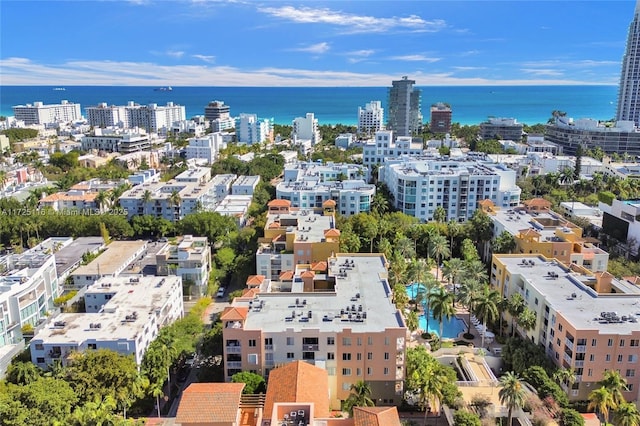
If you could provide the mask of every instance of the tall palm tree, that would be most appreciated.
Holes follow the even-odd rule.
[[[440,370],[436,364],[432,362],[423,368],[415,370],[413,375],[422,374],[418,381],[420,384],[420,398],[421,404],[425,409],[424,425],[426,425],[429,412],[440,412],[440,401],[442,400],[444,387],[448,384],[448,380],[445,375],[441,374]]]
[[[407,304],[409,299],[406,288],[402,283],[399,283],[393,286],[393,303],[395,304],[396,308],[402,311]]]
[[[576,380],[576,376],[574,368],[560,368],[553,373],[553,379],[560,384],[564,384],[570,387]]]
[[[440,266],[443,257],[450,257],[451,253],[447,239],[442,235],[438,234],[433,236],[430,240],[429,245],[429,250],[431,255],[435,257],[437,263],[436,268],[436,280],[439,280]]]
[[[449,238],[449,247],[452,253],[454,250],[455,238],[459,236],[463,229],[461,224],[454,219],[450,219],[447,223],[446,233]]]
[[[147,206],[151,204],[150,203],[152,199],[152,195],[151,191],[147,189],[143,192],[142,196],[143,210],[145,215],[148,214],[147,210]]]
[[[395,250],[403,257],[409,259],[415,257],[415,249],[413,241],[407,237],[403,237],[395,241]]]
[[[453,305],[453,295],[449,293],[443,287],[439,287],[429,295],[430,306],[434,319],[439,320],[439,337],[442,341],[444,320],[448,320],[455,315],[455,309]]]
[[[443,276],[447,278],[453,287],[453,302],[455,308],[456,294],[456,287],[460,285],[460,280],[465,274],[466,262],[459,258],[452,258],[444,261],[443,272]]]
[[[508,425],[511,426],[512,422],[513,411],[521,408],[524,406],[526,398],[526,391],[518,376],[512,372],[506,372],[500,379],[500,387],[499,396],[500,402],[508,408]]]
[[[484,283],[488,281],[487,269],[483,262],[479,260],[470,260],[472,261],[467,261],[464,270],[464,275],[465,279],[470,279],[482,283]]]
[[[614,412],[613,415],[614,424],[617,426],[640,426],[640,413],[637,408],[635,404],[630,402],[622,402],[617,408]]]
[[[529,308],[525,308],[522,313],[517,317],[517,323],[524,331],[525,336],[526,332],[535,328],[536,323],[537,319],[535,312]]]
[[[609,410],[617,408],[617,405],[611,392],[603,386],[590,392],[588,398],[589,402],[588,407],[589,410],[593,410],[602,415],[604,421],[608,421],[609,415]]]
[[[498,292],[492,289],[487,285],[485,285],[482,291],[478,293],[476,300],[474,302],[474,310],[478,316],[482,317],[483,325],[485,330],[482,334],[481,345],[484,349],[484,343],[487,325],[488,321],[495,321],[498,316],[498,309],[497,307],[501,298]]]
[[[96,206],[101,213],[103,209],[107,204],[109,200],[109,195],[106,191],[100,190],[102,191],[99,191],[94,200]]]
[[[457,295],[458,299],[463,305],[467,307],[469,318],[467,322],[467,335],[471,334],[471,316],[474,311],[475,302],[477,298],[477,294],[481,291],[482,285],[480,282],[473,280],[465,279],[462,283],[459,291]]]
[[[603,375],[603,378],[598,384],[605,387],[612,395],[615,404],[618,405],[625,401],[623,393],[624,391],[628,391],[627,383],[626,379],[622,377],[620,373],[616,370],[606,370]]]
[[[410,332],[416,331],[418,329],[419,325],[419,318],[416,312],[414,311],[410,311],[406,314],[405,319],[405,321],[406,325]]]
[[[371,407],[375,406],[375,404],[371,397],[372,393],[371,386],[363,380],[360,380],[350,386],[350,393],[345,403],[345,408],[349,413],[351,417],[353,414],[353,407]]]
[[[179,220],[180,216],[180,205],[182,200],[178,191],[177,190],[173,190],[170,195],[168,199],[169,205],[173,207],[174,209],[174,218]]]
[[[522,313],[526,306],[525,300],[520,293],[516,293],[510,296],[507,310],[511,317],[512,333],[512,337],[515,336],[516,327],[515,323],[520,314]]]

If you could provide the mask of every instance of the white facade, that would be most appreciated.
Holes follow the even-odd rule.
[[[271,139],[272,135],[272,122],[268,119],[260,119],[254,114],[241,114],[235,121],[236,136],[238,142],[250,145],[263,142]]]
[[[630,253],[635,256],[639,251],[638,243],[640,243],[640,221],[637,219],[640,218],[640,203],[636,200],[620,200],[614,199],[611,206],[603,202],[599,202],[598,207],[603,213],[602,223],[603,231],[611,236],[624,243],[625,241],[632,242],[630,249]]]
[[[255,190],[261,179],[260,176],[239,176],[237,180],[232,184],[231,189],[231,195],[250,195],[252,196]]]
[[[633,19],[629,27],[625,53],[623,59],[619,87],[617,113],[616,115],[618,120],[633,121],[635,125],[640,127],[640,65],[639,61],[640,55],[640,3],[636,3]]]
[[[192,135],[198,138],[202,136],[206,133],[206,128],[205,124],[199,123],[193,120],[184,120],[182,121],[174,122],[171,128],[171,132],[175,134],[183,133]]]
[[[366,104],[364,108],[360,107],[358,109],[358,133],[363,134],[372,134],[384,128],[384,110],[381,105],[381,101],[371,101]]]
[[[149,132],[155,132],[165,134],[172,128],[173,123],[186,120],[186,111],[184,106],[176,105],[172,102],[168,102],[165,106],[159,106],[154,103],[144,106],[138,105],[130,101],[126,107],[126,112],[130,127],[137,127],[145,129]]]
[[[209,274],[211,267],[211,255],[207,237],[195,237],[191,235],[186,235],[178,239],[177,243],[169,243],[156,254],[156,258],[157,270],[156,275],[164,276],[171,275],[176,275],[182,278],[183,283],[191,283],[198,287],[205,287],[208,283]]]
[[[80,104],[72,103],[64,100],[59,104],[54,104],[46,105],[39,101],[32,104],[13,106],[15,120],[23,121],[25,125],[39,124],[46,125],[61,122],[69,122],[81,119],[82,117]]]
[[[426,221],[433,221],[433,213],[438,206],[444,208],[447,214],[447,220],[465,221],[471,217],[476,209],[478,201],[489,199],[497,206],[508,208],[519,205],[521,189],[516,185],[516,172],[500,164],[467,158],[452,160],[446,160],[438,156],[426,157],[428,156],[416,157],[405,156],[395,159],[388,159],[380,170],[379,180],[385,183],[393,195],[395,207],[404,213]]]
[[[411,137],[399,137],[395,140],[393,131],[389,130],[385,130],[376,132],[374,141],[366,142],[363,148],[363,165],[370,166],[383,163],[386,157],[397,157],[403,155],[418,155],[423,153],[423,146],[422,142],[413,142]]]
[[[347,149],[350,145],[351,146],[354,140],[353,139],[353,134],[349,133],[344,133],[346,134],[341,134],[336,137],[335,140],[335,146],[341,148]]]
[[[114,127],[128,128],[129,124],[126,110],[124,106],[109,105],[105,102],[97,104],[97,106],[85,108],[86,116],[89,125],[92,126],[101,128],[106,127]]]
[[[189,139],[189,144],[186,148],[186,159],[204,160],[209,164],[213,164],[219,155],[220,150],[224,149],[227,145],[221,133],[212,133],[205,136]]]
[[[292,139],[310,140],[312,146],[315,145],[321,141],[321,136],[318,129],[318,120],[315,118],[313,113],[307,113],[305,117],[299,117],[294,119],[292,123]]]
[[[150,149],[150,142],[149,135],[144,132],[141,128],[128,129],[110,128],[107,129],[95,128],[93,135],[82,136],[81,144],[83,151],[95,150],[102,151],[128,153]]]
[[[109,349],[124,355],[132,355],[139,366],[146,350],[161,328],[172,323],[183,316],[183,304],[182,281],[180,277],[165,277],[137,276],[117,278],[103,278],[87,289],[85,296],[86,313],[77,313],[61,314],[51,323],[35,335],[30,344],[32,362],[41,368],[46,369],[56,360],[60,360],[64,366],[68,363],[69,355],[74,352],[83,352],[87,350]]]
[[[215,208],[215,212],[220,214],[220,215],[232,217],[240,228],[245,226],[248,218],[248,212],[253,199],[252,195],[226,195],[218,204]]]

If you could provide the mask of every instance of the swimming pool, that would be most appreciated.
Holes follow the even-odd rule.
[[[443,338],[457,338],[459,334],[467,330],[465,323],[460,319],[454,316],[443,321]],[[440,325],[439,321],[433,318],[433,313],[429,310],[429,326],[427,331],[427,318],[423,313],[419,317],[419,328],[433,334],[439,334],[440,330]],[[413,283],[406,287],[409,298],[413,299],[420,289],[424,289],[424,285],[417,283]],[[426,302],[422,305],[426,305]],[[425,313],[426,311],[426,306],[425,307]]]

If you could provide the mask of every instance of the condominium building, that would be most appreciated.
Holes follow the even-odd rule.
[[[430,109],[430,124],[429,129],[431,133],[451,133],[452,111],[449,105],[442,103],[437,103],[432,105]]]
[[[147,150],[151,147],[149,136],[144,130],[140,128],[126,129],[112,128],[103,129],[99,128],[94,129],[93,134],[83,136],[81,140],[81,146],[83,151],[95,150],[102,151],[126,153],[131,153],[139,151]]]
[[[184,284],[190,284],[200,288],[206,287],[211,269],[211,255],[207,237],[195,237],[191,235],[185,235],[165,245],[156,255],[156,275],[162,276],[173,275],[179,276]]]
[[[188,139],[188,145],[186,148],[186,158],[188,159],[201,160],[209,164],[213,164],[218,157],[220,150],[224,149],[227,145],[222,134],[220,133],[213,133],[200,137]]]
[[[231,190],[233,183],[237,180],[238,176],[234,174],[219,174],[214,176],[210,182],[215,199],[216,202],[220,202],[227,196],[231,194]]]
[[[261,178],[260,176],[242,176],[238,177],[231,185],[231,195],[253,195],[257,187],[260,182]]]
[[[555,258],[566,265],[575,264],[594,272],[607,271],[609,254],[597,246],[598,239],[584,237],[582,228],[566,220],[562,215],[550,210],[551,203],[541,197],[526,201],[520,206],[509,209],[501,209],[497,207],[489,200],[479,201],[482,210],[486,212],[493,223],[494,238],[506,231],[513,236],[516,243],[514,252],[525,254],[541,254],[549,258]]]
[[[394,132],[390,130],[376,131],[374,141],[367,142],[363,147],[363,164],[369,167],[383,163],[387,157],[397,157],[403,155],[418,155],[423,153],[424,149],[422,141],[418,141],[414,142],[411,137],[400,137],[394,138]]]
[[[381,101],[371,101],[366,104],[364,108],[360,107],[358,109],[358,126],[357,130],[359,134],[373,134],[378,131],[383,130],[384,126],[384,109],[382,108]]]
[[[575,155],[578,144],[587,149],[601,148],[605,153],[626,153],[633,156],[640,155],[640,131],[632,121],[618,121],[612,126],[590,119],[571,120],[564,117],[556,117],[553,123],[545,125],[545,139],[558,145],[566,155]]]
[[[95,106],[85,108],[86,118],[89,125],[100,128],[114,127],[129,128],[129,122],[125,106],[108,105],[105,101]]]
[[[325,201],[322,207],[317,209],[304,209],[292,208],[290,201],[278,199],[269,202],[266,223],[264,229],[264,237],[259,239],[259,245],[256,255],[256,269],[257,273],[269,279],[277,280],[284,274],[292,276],[296,264],[325,261],[333,253],[338,253],[340,249],[339,241],[341,232],[335,228],[335,202],[331,200]]]
[[[38,205],[42,208],[47,207],[57,211],[71,210],[96,212],[100,210],[95,198],[98,196],[98,192],[79,190],[70,190],[70,191],[54,193],[44,197],[38,201]]]
[[[143,256],[147,249],[147,245],[146,241],[139,240],[137,241],[114,241],[110,243],[105,251],[86,265],[81,266],[70,274],[74,286],[78,289],[82,289],[92,284],[97,280],[104,277],[110,278],[118,277],[126,268],[134,260]]]
[[[464,221],[470,218],[478,207],[478,202],[487,198],[500,207],[509,208],[519,205],[521,190],[516,184],[516,172],[502,164],[466,157],[455,159],[445,159],[439,156],[425,156],[413,157],[406,156],[393,159],[388,159],[380,169],[379,180],[385,183],[393,196],[394,207],[405,213],[425,221],[431,221],[436,208],[441,207],[445,210],[448,220]]]
[[[361,380],[371,386],[373,400],[385,399],[389,405],[398,405],[402,401],[405,366],[404,362],[407,331],[402,315],[393,303],[390,285],[386,277],[388,264],[382,254],[336,254],[314,264],[299,264],[291,275],[277,282],[270,282],[262,288],[248,292],[247,296],[234,299],[232,306],[226,308],[221,317],[223,328],[223,356],[225,381],[239,371],[253,371],[266,377],[277,366],[294,361],[303,360],[326,370],[329,380],[330,406],[336,408],[349,396],[351,385]]]
[[[517,255],[494,255],[491,268],[491,285],[507,298],[517,293],[523,297],[528,308],[534,312],[536,319],[534,327],[530,330],[517,329],[521,335],[544,348],[550,360],[560,367],[574,370],[576,380],[571,386],[563,385],[571,400],[587,400],[590,392],[596,389],[606,370],[618,370],[628,384],[623,394],[627,401],[639,401],[640,375],[638,370],[640,351],[640,288],[628,282],[616,280],[607,271],[592,273],[574,265],[567,266],[541,255],[521,254]]]
[[[256,114],[246,114],[242,113],[239,117],[235,119],[236,138],[239,143],[243,143],[249,145],[273,140],[273,124],[271,120],[258,118]]]
[[[186,111],[184,106],[176,105],[172,102],[167,102],[166,106],[159,106],[155,103],[151,103],[143,106],[129,102],[126,108],[126,111],[130,127],[138,127],[146,130],[150,132],[166,134],[172,127],[173,123],[186,120]]]
[[[320,208],[326,200],[332,200],[336,202],[337,211],[346,216],[369,211],[371,203],[376,191],[375,185],[368,184],[362,179],[366,174],[366,168],[355,164],[336,164],[330,163],[325,165],[313,163],[299,163],[285,166],[283,181],[276,186],[276,198],[290,200],[293,207],[308,208]]]
[[[215,212],[220,214],[220,215],[232,217],[239,228],[242,228],[246,225],[249,218],[249,210],[253,201],[253,195],[226,195],[223,199],[219,201],[214,210]]]
[[[618,120],[627,121],[632,121],[635,125],[640,127],[640,3],[636,3],[633,20],[629,26],[626,48],[622,63],[622,67],[619,86],[617,112],[616,116]]]
[[[224,101],[219,101],[217,100],[209,102],[207,106],[205,106],[204,111],[205,119],[211,122],[217,119],[226,119],[230,118],[230,107],[224,104]]]
[[[80,104],[69,102],[63,99],[60,104],[51,104],[45,105],[40,100],[31,104],[12,106],[16,121],[22,121],[27,125],[45,125],[63,122],[69,122],[81,119],[82,117]]]
[[[310,140],[312,146],[315,145],[321,141],[321,136],[318,127],[318,122],[313,113],[307,113],[305,117],[298,117],[293,120],[292,125],[292,138],[294,141],[299,140]]]
[[[162,327],[169,325],[183,316],[182,278],[174,276],[165,277],[145,276],[138,275],[118,278],[110,277],[102,278],[88,288],[84,296],[86,313],[64,313],[59,315],[44,328],[36,333],[30,344],[32,362],[41,368],[46,369],[56,361],[60,361],[63,365],[67,365],[73,353],[89,350],[108,349],[124,355],[131,355],[139,366],[147,348]]]
[[[490,117],[487,121],[480,124],[480,137],[483,139],[499,139],[516,141],[520,141],[523,136],[523,124],[517,122],[516,118],[508,118]]]
[[[637,218],[640,218],[640,200],[623,200],[613,199],[611,205],[599,201],[598,207],[602,212],[602,231],[609,236],[628,246],[624,249],[633,256],[638,255],[639,251],[638,244],[640,241],[640,223]]]
[[[401,80],[392,81],[392,86],[389,90],[388,114],[388,123],[387,128],[394,131],[397,136],[411,136],[416,132],[421,131],[423,118],[421,111],[421,90],[414,88],[415,80],[409,80],[407,76],[403,76]]]

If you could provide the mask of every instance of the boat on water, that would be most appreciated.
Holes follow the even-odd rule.
[[[160,87],[153,90],[157,91],[171,91],[173,90],[171,86],[166,86],[168,87]]]
[[[52,89],[55,91],[64,91],[67,89],[63,87],[57,87]]]

